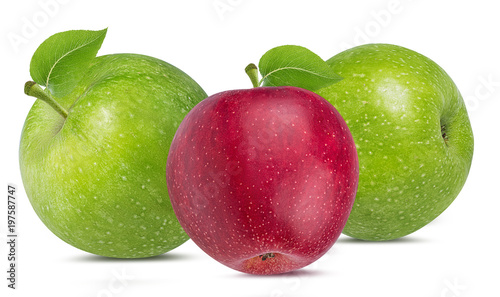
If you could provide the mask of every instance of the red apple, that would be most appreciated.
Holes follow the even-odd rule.
[[[168,156],[167,169],[168,190],[175,213],[180,223],[194,242],[209,255],[221,263],[239,271],[255,274],[278,274],[301,268],[315,261],[330,249],[343,229],[352,207],[358,184],[358,160],[354,142],[346,124],[334,107],[320,96],[309,91],[294,87],[262,87],[246,90],[227,91],[206,98],[191,110],[181,123],[172,142]]]

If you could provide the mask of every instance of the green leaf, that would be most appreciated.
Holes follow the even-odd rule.
[[[62,97],[72,91],[89,67],[91,62],[95,57],[106,35],[107,28],[99,31],[79,30],[74,30],[58,33],[51,36],[42,43],[35,52],[30,63],[30,73],[33,80],[40,85],[46,87],[54,97]]]
[[[271,49],[263,55],[259,62],[259,67],[262,78],[263,86],[294,86],[299,87],[313,91],[327,86],[339,81],[343,78],[336,74],[326,62],[313,52],[301,46],[285,45]]]

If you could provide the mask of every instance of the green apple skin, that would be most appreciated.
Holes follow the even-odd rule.
[[[200,86],[186,74],[172,65],[151,57],[132,54],[117,54],[97,57],[86,75],[72,93],[56,100],[70,112],[66,120],[45,102],[37,100],[29,112],[22,131],[20,147],[20,165],[23,183],[28,197],[37,215],[52,232],[66,242],[84,251],[103,256],[121,258],[141,258],[162,254],[184,243],[188,238],[175,217],[169,198],[165,178],[167,157],[172,139],[179,124],[190,109],[207,96]]]
[[[334,105],[344,118],[355,140],[360,164],[359,187],[353,208],[343,233],[355,238],[373,241],[391,240],[405,236],[421,228],[439,216],[454,200],[462,189],[468,175],[473,155],[473,134],[464,102],[455,84],[445,71],[434,62],[421,54],[405,48],[388,44],[368,44],[349,49],[326,61],[344,80],[316,92]]]

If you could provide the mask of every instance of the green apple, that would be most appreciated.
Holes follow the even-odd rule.
[[[28,114],[22,133],[20,147],[20,165],[24,187],[35,212],[52,232],[66,242],[87,252],[110,257],[127,258],[147,257],[162,254],[189,240],[175,216],[169,199],[165,177],[166,173],[166,162],[170,144],[178,126],[189,110],[207,96],[197,83],[181,70],[161,60],[147,56],[132,54],[115,54],[94,58],[82,79],[70,93],[60,98],[52,98],[49,93],[33,82],[26,84],[26,93],[47,101],[37,100]]]
[[[388,44],[368,44],[344,51],[327,61],[334,71],[343,77],[342,81],[320,89],[316,92],[333,104],[345,119],[355,140],[360,164],[359,185],[353,209],[343,232],[347,235],[360,239],[377,241],[394,239],[410,234],[432,221],[452,203],[462,189],[468,175],[473,155],[473,134],[464,102],[455,84],[443,69],[427,57],[406,48]]]

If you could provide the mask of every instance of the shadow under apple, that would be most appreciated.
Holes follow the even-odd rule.
[[[81,255],[74,257],[72,257],[70,261],[76,262],[89,263],[101,263],[134,262],[157,262],[166,261],[170,262],[175,261],[183,261],[195,258],[195,255],[188,254],[182,253],[171,252],[151,257],[141,258],[115,258],[107,257],[91,254],[87,254]]]

